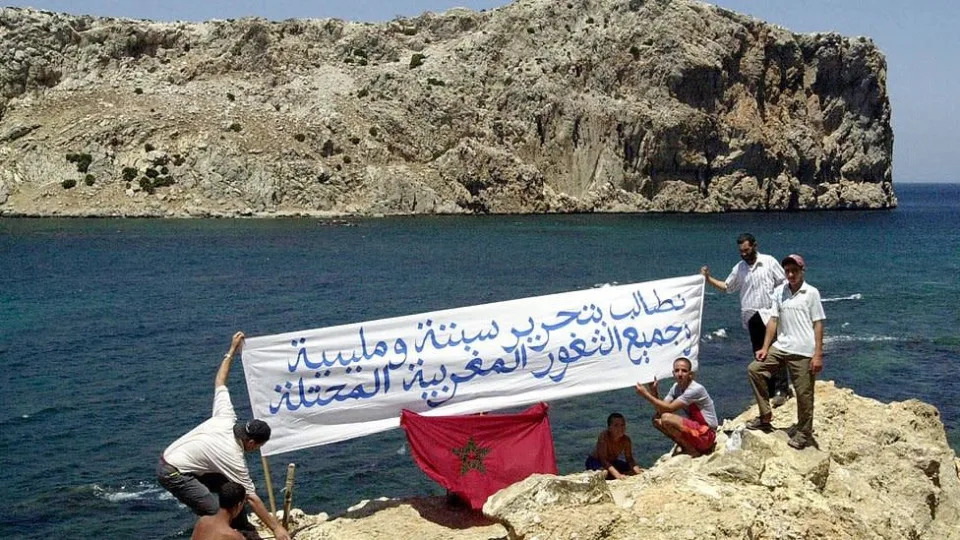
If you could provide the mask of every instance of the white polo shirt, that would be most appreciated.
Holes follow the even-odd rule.
[[[774,293],[773,315],[778,321],[776,341],[771,345],[782,351],[807,357],[812,357],[815,351],[815,338],[813,328],[813,322],[826,319],[823,309],[819,292],[815,287],[804,282],[795,294],[790,291],[789,284],[785,283],[776,289]]]
[[[744,328],[748,328],[748,321],[754,314],[759,312],[764,323],[768,322],[771,315],[771,309],[773,302],[773,291],[779,285],[785,282],[786,278],[783,270],[778,261],[769,255],[758,253],[754,264],[750,265],[742,260],[734,266],[725,281],[728,293],[740,291],[740,297],[742,324]]]
[[[236,416],[227,387],[222,385],[215,389],[212,417],[178,439],[166,448],[163,454],[164,460],[182,473],[191,473],[199,475],[207,473],[221,473],[231,480],[244,486],[248,494],[255,493],[255,488],[248,471],[243,450],[233,433]]]

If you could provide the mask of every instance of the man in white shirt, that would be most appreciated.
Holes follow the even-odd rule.
[[[682,448],[683,452],[693,457],[711,453],[714,448],[716,431],[718,424],[714,403],[704,386],[695,381],[691,361],[684,357],[678,357],[673,364],[673,375],[675,382],[662,400],[659,396],[657,379],[648,385],[637,383],[635,389],[637,394],[652,404],[656,411],[653,421],[655,427]]]
[[[270,428],[264,421],[256,419],[238,423],[226,384],[233,357],[242,347],[244,334],[238,331],[233,337],[230,349],[223,359],[215,378],[215,393],[212,417],[178,439],[165,449],[158,463],[157,478],[161,485],[198,515],[216,515],[220,509],[217,493],[230,480],[246,488],[246,500],[263,523],[270,527],[278,540],[289,540],[288,532],[267,509],[256,493],[246,465],[244,454],[258,450],[270,438]],[[244,512],[240,512],[230,524],[248,538],[260,538]]]
[[[768,323],[763,346],[756,354],[756,358],[748,368],[749,378],[761,415],[747,424],[747,429],[771,430],[772,412],[767,402],[768,397],[766,381],[774,371],[785,365],[789,370],[796,391],[797,407],[797,423],[789,443],[792,448],[801,449],[815,443],[813,437],[814,387],[815,377],[823,369],[823,337],[825,316],[819,292],[816,288],[805,282],[805,261],[800,255],[792,254],[781,261],[788,281],[774,292],[773,315]]]
[[[727,293],[740,292],[741,322],[744,329],[748,330],[754,354],[762,347],[767,324],[770,318],[774,289],[786,280],[782,267],[775,258],[758,252],[755,237],[749,233],[742,233],[737,239],[738,249],[742,260],[734,266],[725,281],[721,281],[711,276],[708,265],[701,268],[701,273],[712,286]],[[771,403],[774,407],[779,407],[791,396],[786,370],[778,370],[768,381],[768,395],[772,396]]]

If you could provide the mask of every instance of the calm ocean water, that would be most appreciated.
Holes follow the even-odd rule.
[[[785,214],[432,217],[355,220],[345,227],[312,220],[120,220],[0,219],[0,500],[0,537],[77,538],[188,538],[194,517],[153,482],[153,467],[162,448],[209,415],[214,373],[234,331],[262,335],[585,288],[693,274],[705,263],[721,278],[737,260],[735,236],[745,230],[758,236],[761,251],[780,257],[792,251],[804,254],[809,266],[806,279],[821,290],[828,318],[824,378],[883,401],[919,398],[939,407],[953,448],[960,447],[960,184],[898,185],[901,207],[891,212],[828,212]],[[310,512],[336,513],[366,497],[442,494],[412,463],[400,429],[383,434],[270,458],[277,484],[288,460],[298,464],[295,504]],[[561,473],[577,471],[610,410],[623,411],[642,465],[670,448],[648,425],[649,411],[629,389],[551,403],[551,419]],[[744,371],[750,348],[739,322],[737,296],[716,294],[708,287],[699,380],[711,391],[721,416],[732,418],[752,402]],[[241,417],[250,411],[239,361],[231,374],[231,391]],[[264,484],[258,456],[247,458],[261,492]]]

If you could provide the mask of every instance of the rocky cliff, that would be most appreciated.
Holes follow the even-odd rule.
[[[373,25],[328,19],[270,22],[260,19],[166,23],[70,15],[14,8],[0,11],[0,214],[169,216],[671,211],[692,212],[895,207],[891,173],[892,136],[884,57],[868,38],[798,33],[692,0],[520,0],[499,9],[479,13],[462,9]]]
[[[364,503],[337,519],[298,513],[292,527],[298,540],[367,538],[470,539],[512,538],[543,539],[804,539],[960,540],[960,463],[948,443],[936,408],[915,400],[884,404],[835,387],[830,381],[816,385],[815,436],[819,446],[797,451],[787,446],[786,430],[796,418],[795,399],[775,411],[774,426],[780,429],[770,434],[741,430],[744,423],[758,413],[755,406],[722,425],[716,452],[707,457],[665,456],[642,475],[619,481],[603,481],[595,472],[565,476],[535,475],[490,497],[482,510],[487,518],[464,510],[450,510],[441,499],[384,500]],[[739,445],[727,441],[738,436]]]

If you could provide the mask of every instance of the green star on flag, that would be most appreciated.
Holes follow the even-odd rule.
[[[471,470],[476,470],[481,473],[486,473],[483,461],[486,455],[490,452],[490,448],[478,447],[471,435],[466,445],[460,448],[453,448],[452,451],[460,460],[460,475],[464,475]]]

